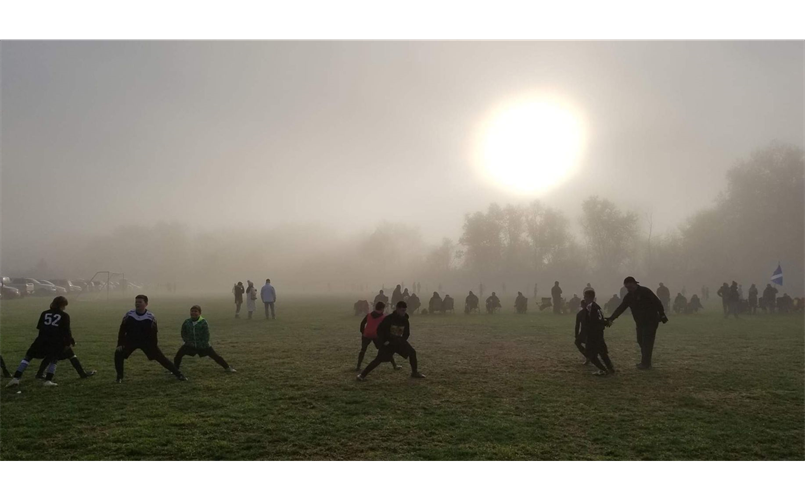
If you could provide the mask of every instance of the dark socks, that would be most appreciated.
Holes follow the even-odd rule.
[[[378,356],[371,362],[367,366],[361,373],[360,375],[362,378],[365,377],[373,370],[382,363],[379,356]]]
[[[229,367],[228,363],[211,347],[210,346],[209,352],[209,356],[218,364],[225,369],[228,369]],[[178,369],[178,364],[177,366],[177,371]]]
[[[2,369],[2,373],[3,377],[10,377],[11,375],[8,370],[2,357],[0,357],[0,368]]]
[[[73,367],[81,378],[85,378],[88,376],[87,375],[77,357],[78,356],[72,356],[74,357],[70,358],[70,362]]]
[[[30,361],[29,359],[23,359],[17,369],[13,376],[14,378],[19,379],[21,378]]]
[[[52,381],[55,374],[56,368],[56,363],[54,362],[50,362],[47,369],[46,380],[48,381]]]
[[[606,367],[609,371],[613,371],[614,369],[613,365],[608,355],[609,354],[601,354],[600,356],[606,366]]]
[[[115,351],[114,361],[117,375],[117,379],[123,379],[124,373],[124,361],[123,352]]]
[[[174,364],[169,361],[161,351],[158,351],[154,359],[161,365],[172,373],[178,378],[181,374]]]
[[[606,371],[606,369],[599,359],[598,355],[597,354],[593,357],[588,357],[588,358],[598,369],[602,371]]]

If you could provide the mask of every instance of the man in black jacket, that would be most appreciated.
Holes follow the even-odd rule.
[[[657,296],[649,289],[640,285],[631,275],[624,280],[624,285],[628,291],[621,304],[608,319],[610,325],[616,319],[628,308],[630,308],[636,324],[637,341],[641,349],[641,362],[637,365],[637,369],[650,369],[654,343],[659,322],[666,323],[668,320],[661,302]]]
[[[357,377],[357,381],[364,381],[367,375],[383,362],[391,361],[394,354],[398,354],[405,359],[409,359],[411,367],[411,378],[426,378],[417,369],[417,359],[415,349],[409,344],[410,330],[409,317],[406,312],[407,306],[406,302],[401,301],[396,304],[396,310],[384,318],[377,328],[377,339],[380,344],[377,356]]]

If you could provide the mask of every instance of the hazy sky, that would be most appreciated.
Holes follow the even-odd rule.
[[[22,245],[47,233],[70,231],[100,232],[131,222],[182,221],[195,228],[262,227],[301,222],[317,222],[352,232],[371,227],[382,218],[420,225],[427,240],[458,236],[465,212],[484,209],[490,202],[509,203],[530,199],[485,183],[470,165],[479,125],[496,106],[525,94],[546,89],[560,94],[583,113],[588,141],[576,175],[541,199],[576,218],[582,198],[596,192],[630,208],[652,211],[658,228],[666,230],[711,201],[724,185],[724,171],[751,151],[774,140],[803,145],[803,44],[799,42],[505,42],[2,42],[2,244]]]

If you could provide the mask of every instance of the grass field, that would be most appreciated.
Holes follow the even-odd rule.
[[[119,320],[133,305],[133,299],[74,303],[69,306],[77,353],[86,368],[100,371],[96,377],[80,381],[68,362],[59,363],[56,388],[45,388],[34,377],[37,362],[26,371],[19,389],[0,390],[0,457],[4,460],[166,459],[245,460],[269,459],[314,460],[479,460],[665,459],[670,460],[801,460],[805,459],[803,316],[759,316],[726,321],[713,311],[721,305],[705,304],[711,312],[696,316],[673,316],[658,332],[653,371],[636,371],[638,356],[633,321],[627,312],[606,334],[611,356],[620,373],[603,379],[591,376],[572,343],[572,317],[543,313],[466,316],[413,316],[411,340],[426,380],[410,380],[407,362],[399,372],[384,363],[363,383],[356,383],[354,368],[360,344],[357,318],[350,313],[354,298],[291,298],[277,304],[277,321],[234,319],[231,297],[186,298],[153,297],[150,306],[160,323],[160,346],[171,359],[180,345],[179,327],[192,303],[202,303],[215,347],[240,373],[227,375],[210,358],[185,358],[182,368],[190,382],[180,383],[138,351],[127,362],[125,384],[114,384],[113,354]],[[35,324],[46,298],[3,302],[0,320],[2,354],[12,373],[35,335]],[[371,346],[365,364],[375,356]]]

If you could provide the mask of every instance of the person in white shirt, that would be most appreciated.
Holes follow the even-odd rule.
[[[274,287],[270,283],[270,279],[266,279],[266,283],[262,288],[260,293],[261,299],[264,304],[265,315],[266,319],[269,319],[269,308],[271,313],[271,319],[275,319],[275,312],[274,305],[276,301],[276,292]]]

